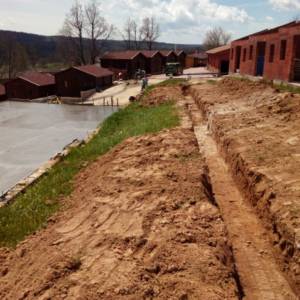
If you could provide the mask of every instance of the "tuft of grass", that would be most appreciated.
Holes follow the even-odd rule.
[[[37,182],[26,190],[24,194],[19,195],[11,204],[0,208],[0,246],[11,247],[15,246],[27,236],[40,229],[47,224],[48,218],[59,209],[61,204],[60,199],[68,195],[73,191],[74,185],[73,180],[75,175],[85,166],[107,152],[115,146],[130,137],[151,133],[155,133],[165,128],[176,127],[179,123],[179,117],[174,104],[168,103],[152,107],[144,107],[137,103],[133,103],[127,107],[111,115],[103,124],[99,133],[86,145],[73,149],[68,156],[55,166],[44,176]]]
[[[279,84],[273,84],[273,87],[277,90],[281,92],[289,92],[295,94],[300,94],[300,87],[296,87],[288,84],[284,84],[283,83]]]
[[[218,82],[215,80],[207,80],[208,85],[209,84],[216,85]]]

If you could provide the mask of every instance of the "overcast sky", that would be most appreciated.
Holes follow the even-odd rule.
[[[100,0],[101,5],[104,17],[120,29],[129,16],[138,20],[146,16],[155,16],[161,25],[161,41],[179,43],[190,43],[197,44],[202,42],[205,31],[214,26],[219,25],[231,32],[235,39],[252,32],[282,24],[300,16],[300,0],[203,0]],[[58,33],[66,14],[72,5],[73,0],[0,0],[0,29],[4,29],[34,33],[46,35],[54,35]],[[86,2],[89,0],[84,0],[81,2]],[[119,38],[116,34],[115,38]]]

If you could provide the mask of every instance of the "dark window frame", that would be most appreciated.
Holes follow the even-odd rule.
[[[281,40],[280,45],[280,60],[285,60],[286,58],[287,42],[287,40]]]

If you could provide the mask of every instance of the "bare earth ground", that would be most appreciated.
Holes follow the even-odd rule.
[[[76,189],[70,197],[63,200],[64,210],[49,220],[48,227],[20,244],[16,250],[0,250],[0,299],[197,299],[203,300],[228,299],[271,300],[298,299],[300,269],[299,252],[300,244],[299,227],[300,209],[299,170],[300,142],[299,131],[300,97],[287,94],[280,94],[265,85],[226,79],[216,86],[206,83],[189,87],[166,87],[153,90],[144,100],[146,105],[153,105],[175,99],[181,108],[182,126],[171,130],[166,130],[158,134],[129,139],[85,169],[76,179]]]
[[[201,110],[204,118],[208,120],[210,130],[228,164],[235,181],[245,197],[256,209],[257,214],[263,219],[266,226],[272,234],[272,241],[277,251],[282,268],[290,278],[290,282],[299,293],[300,287],[300,179],[299,171],[300,167],[300,96],[286,93],[282,94],[263,84],[244,82],[227,78],[219,85],[213,85],[205,84],[192,87],[190,91]]]
[[[215,205],[205,164],[199,154],[197,142],[187,119],[180,128],[164,131],[159,134],[130,139],[99,159],[80,174],[76,180],[76,189],[70,197],[65,200],[65,210],[49,220],[49,226],[19,245],[16,251],[0,251],[0,299],[194,299],[238,299],[238,291],[235,280],[235,271],[225,226],[218,209]]]

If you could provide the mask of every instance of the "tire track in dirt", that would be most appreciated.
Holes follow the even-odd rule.
[[[276,262],[271,245],[268,239],[266,231],[252,208],[246,203],[240,193],[230,174],[227,166],[224,160],[218,151],[216,143],[210,135],[208,129],[208,124],[203,119],[200,111],[192,98],[188,96],[185,99],[185,105],[189,108],[194,127],[195,134],[199,144],[200,151],[204,156],[209,169],[210,176],[215,198],[219,206],[228,231],[230,240],[233,246],[233,252],[235,259],[237,269],[245,295],[245,299],[254,300],[298,300],[297,296],[293,291]]]

